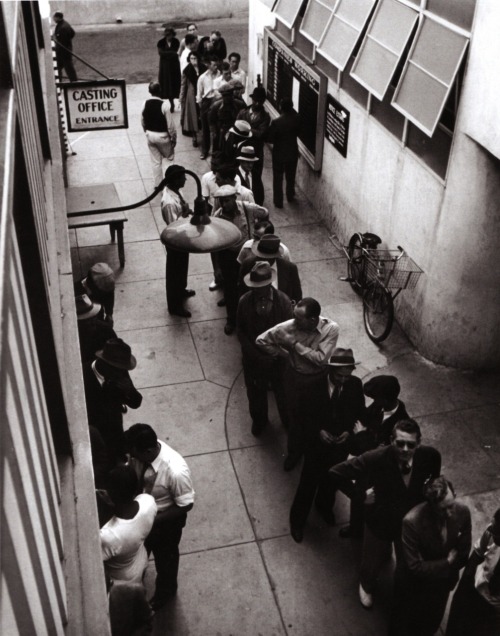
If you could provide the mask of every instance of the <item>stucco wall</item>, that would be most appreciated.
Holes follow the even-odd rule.
[[[415,290],[402,292],[396,302],[396,317],[419,351],[433,361],[463,368],[486,368],[500,365],[500,321],[498,317],[500,281],[500,270],[495,259],[500,237],[500,162],[463,132],[464,112],[469,122],[477,107],[475,84],[483,75],[472,75],[467,69],[446,185],[438,177],[348,95],[330,81],[328,91],[350,111],[349,143],[347,158],[342,157],[325,139],[322,173],[314,175],[304,161],[299,161],[298,182],[330,226],[345,242],[354,231],[372,231],[380,235],[388,248],[401,244],[425,272]],[[259,1],[250,4],[250,42],[255,40],[262,27],[262,15],[269,21],[267,8],[257,8]],[[478,62],[475,47],[481,50],[485,65],[489,63],[488,48],[493,55],[495,43],[482,40],[480,29],[476,40],[473,34],[470,55]],[[494,6],[490,0],[478,0],[478,17],[482,20],[481,4],[488,5],[488,20],[500,21],[500,4]],[[250,73],[254,64],[262,64],[249,55]]]
[[[240,16],[248,12],[249,0],[203,0],[167,0],[78,0],[50,1],[51,11],[60,10],[64,13],[65,17],[73,26],[108,23],[115,23],[117,16],[121,17],[123,23],[152,22],[169,22],[179,20],[201,20],[211,18]]]

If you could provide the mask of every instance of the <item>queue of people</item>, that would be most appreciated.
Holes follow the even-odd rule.
[[[300,119],[290,99],[282,101],[280,116],[272,121],[264,106],[267,92],[259,85],[252,90],[248,107],[241,96],[247,87],[238,52],[227,56],[226,44],[218,31],[198,42],[196,25],[190,24],[181,43],[169,26],[159,44],[161,81],[152,83],[141,115],[157,184],[164,183],[160,209],[166,225],[193,213],[183,195],[187,167],[173,163],[177,134],[172,115],[174,100],[180,95],[182,132],[192,137],[194,148],[201,144],[201,159],[211,154],[211,170],[201,176],[202,192],[213,215],[235,224],[242,234],[239,243],[212,255],[214,278],[208,289],[224,291],[217,304],[226,308],[225,335],[239,338],[252,435],[259,437],[269,425],[268,396],[273,391],[281,423],[287,433],[287,451],[282,468],[289,473],[302,461],[300,479],[289,510],[290,537],[298,544],[303,543],[312,506],[327,525],[334,526],[336,493],[341,490],[350,500],[350,523],[339,530],[341,539],[363,539],[357,592],[361,606],[368,611],[376,603],[378,578],[385,562],[395,553],[394,595],[388,623],[389,636],[430,636],[439,630],[450,594],[454,590],[446,636],[499,634],[500,624],[500,508],[470,554],[472,542],[471,517],[468,507],[456,501],[454,486],[441,473],[441,452],[422,443],[422,432],[400,397],[401,385],[394,375],[377,375],[364,383],[354,373],[359,362],[351,348],[338,347],[339,325],[325,314],[316,298],[304,296],[299,269],[277,233],[264,202],[263,166],[265,142],[273,144],[273,205],[283,208],[283,177],[287,202],[294,201]],[[179,563],[179,542],[195,497],[189,466],[178,453],[159,438],[151,425],[139,423],[123,431],[123,412],[140,407],[143,399],[129,375],[138,364],[130,348],[114,331],[114,274],[107,264],[97,262],[75,289],[87,408],[100,517],[103,560],[116,605],[138,602],[145,623],[176,594]],[[166,298],[169,313],[186,319],[192,315],[183,303],[197,293],[188,287],[189,254],[166,248]],[[157,569],[154,597],[144,606],[144,574],[151,552]],[[182,67],[182,74],[172,73],[168,66]],[[171,162],[164,171],[161,159]]]

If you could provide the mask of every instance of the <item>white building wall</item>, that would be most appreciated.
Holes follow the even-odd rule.
[[[500,237],[499,209],[500,195],[500,161],[465,134],[473,121],[488,109],[488,105],[478,104],[477,95],[483,95],[480,82],[492,81],[491,60],[497,60],[497,38],[490,38],[488,28],[482,28],[483,20],[500,25],[500,4],[487,0],[477,0],[476,19],[470,47],[470,60],[466,72],[446,183],[437,175],[333,82],[329,81],[328,91],[350,112],[349,139],[347,157],[343,157],[325,139],[322,173],[314,174],[304,160],[299,162],[298,183],[317,208],[327,224],[345,242],[354,231],[370,231],[379,234],[387,247],[403,246],[424,272],[415,290],[402,292],[396,302],[396,317],[421,353],[435,362],[466,368],[486,368],[500,365],[500,321],[498,317],[500,281],[500,268],[496,266],[496,252]],[[264,21],[271,23],[268,9],[257,0],[250,5],[249,42],[255,41],[262,30]],[[249,55],[250,74],[257,65],[260,73],[262,61]],[[499,128],[498,119],[489,126]]]

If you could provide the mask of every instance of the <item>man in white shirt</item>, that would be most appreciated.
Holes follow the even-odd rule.
[[[241,94],[244,94],[246,86],[247,75],[245,71],[239,67],[241,59],[241,55],[236,52],[232,52],[228,57],[229,65],[230,63],[231,77],[232,79],[240,81],[243,87]]]
[[[106,574],[113,580],[127,581],[133,583],[142,583],[144,575],[148,562],[148,556],[144,545],[144,541],[151,531],[157,512],[157,506],[153,497],[148,494],[140,494],[136,496],[138,488],[138,478],[135,472],[130,466],[120,465],[110,472],[107,479],[107,492],[114,505],[114,515],[100,530],[101,547]]]
[[[215,95],[215,80],[221,76],[218,66],[219,62],[213,55],[205,59],[208,66],[208,70],[199,77],[197,85],[197,96],[196,100],[200,107],[200,115],[202,130],[202,134],[201,153],[200,158],[205,159],[208,155],[210,151],[210,127],[208,119],[209,110]]]
[[[196,52],[199,44],[197,36],[189,32],[184,38],[185,46],[179,58],[180,64],[181,73],[188,64],[189,62],[189,56],[191,52]]]
[[[131,458],[130,463],[139,478],[139,487],[141,491],[152,495],[156,502],[158,511],[152,530],[145,543],[148,553],[153,552],[157,574],[155,593],[150,605],[155,610],[161,608],[177,591],[177,582],[179,563],[179,545],[188,512],[193,506],[195,493],[193,487],[190,470],[182,456],[158,438],[152,427],[146,424],[135,424],[127,432],[127,443]]]
[[[145,101],[142,111],[141,119],[141,123],[146,136],[152,164],[155,187],[159,185],[163,177],[162,160],[164,158],[170,161],[174,161],[174,152],[177,140],[177,133],[173,119],[166,101],[161,99],[161,90],[159,82],[152,82],[148,85],[151,98]]]

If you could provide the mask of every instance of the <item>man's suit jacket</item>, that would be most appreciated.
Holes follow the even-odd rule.
[[[332,434],[337,436],[344,432],[352,434],[354,425],[356,421],[362,419],[365,409],[365,404],[362,381],[357,376],[349,376],[344,382],[337,397],[336,390],[330,397],[328,389],[328,379],[325,377],[325,398],[321,408],[321,415],[315,422],[315,427],[317,434],[322,429]]]
[[[297,112],[294,110],[290,112],[282,114],[271,122],[268,132],[267,140],[273,144],[272,155],[273,160],[283,162],[295,160],[298,156],[298,146],[297,139],[299,132],[300,122],[300,118]]]
[[[244,170],[240,166],[238,169],[238,175],[243,186],[251,190],[253,193],[255,201],[258,205],[262,205],[264,201],[264,188],[262,179],[260,175],[256,170],[252,170],[251,177],[251,187],[248,179]]]
[[[297,266],[293,263],[277,257],[276,261],[277,275],[277,288],[288,296],[291,301],[297,302],[302,299],[302,292],[300,279]],[[241,265],[239,279],[239,292],[240,296],[250,290],[244,283],[244,276],[249,273],[257,261],[266,260],[256,256],[245,260]]]
[[[403,519],[402,532],[402,551],[403,559],[401,565],[404,573],[414,581],[421,582],[424,586],[430,583],[441,583],[451,591],[458,581],[459,570],[466,565],[471,547],[471,516],[468,507],[456,501],[446,522],[447,537],[444,543],[441,534],[441,530],[431,506],[427,501],[414,507]],[[447,558],[450,549],[457,549],[458,557],[453,566],[449,564]]]
[[[378,406],[374,403],[367,407],[361,420],[366,429],[353,436],[351,443],[350,454],[357,455],[382,445],[389,445],[391,440],[391,433],[396,423],[409,417],[403,402],[399,400],[398,409],[388,418],[383,421],[383,412],[379,410]]]
[[[373,504],[365,506],[365,516],[366,524],[375,536],[383,540],[394,540],[400,538],[403,517],[416,505],[423,501],[423,486],[429,478],[439,476],[441,467],[441,454],[435,449],[428,446],[421,446],[416,449],[413,459],[410,480],[406,487],[398,463],[396,449],[391,445],[364,452],[359,456],[336,465],[330,469],[331,477],[339,489],[350,497],[362,497],[367,484],[371,485],[374,490],[375,500]],[[357,481],[362,486],[363,494],[356,486]]]

